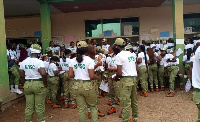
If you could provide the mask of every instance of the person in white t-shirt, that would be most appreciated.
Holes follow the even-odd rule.
[[[129,51],[125,51],[123,50],[125,47],[125,41],[121,38],[117,38],[115,41],[116,48],[121,52],[116,55],[117,73],[115,79],[118,80],[119,80],[120,77],[120,90],[121,88],[120,95],[120,104],[122,108],[122,121],[127,122],[127,121],[134,122],[132,121],[137,121],[138,115],[138,108],[137,89],[137,79],[136,81],[137,73],[137,63],[136,54]],[[132,106],[132,117],[133,117],[130,121],[129,119],[130,113],[130,109]]]
[[[197,47],[195,54],[193,60],[194,58],[193,62],[192,75],[192,86],[194,87],[193,100],[195,103],[198,109],[198,116],[196,120],[198,122],[200,121],[200,71],[199,73],[200,65],[200,47]],[[200,41],[197,41],[197,45],[196,43],[197,46],[200,45]]]
[[[110,110],[107,111],[107,114],[110,115],[114,113],[116,113],[116,109],[115,104],[119,104],[117,105],[121,104],[119,103],[120,91],[120,81],[116,82],[115,81],[113,78],[114,75],[116,75],[117,68],[116,59],[116,55],[119,53],[117,49],[116,50],[116,45],[113,45],[109,47],[109,53],[111,57],[110,57],[111,59],[108,63],[108,68],[109,76],[108,80],[109,92],[109,100],[107,104],[111,106],[112,106]]]
[[[102,41],[102,49],[106,50],[107,51],[109,50],[107,49],[111,46],[108,44],[107,43],[107,39],[104,38]]]
[[[14,92],[18,94],[22,94],[23,93],[20,89],[19,91],[19,80],[20,82],[19,68],[18,64],[19,62],[17,58],[16,46],[17,45],[13,43],[12,45],[11,43],[11,49],[7,51],[8,67],[9,75],[10,79],[9,79],[11,90],[11,92]]]
[[[167,97],[173,97],[174,95],[174,86],[175,78],[178,72],[177,63],[177,59],[175,55],[175,52],[171,50],[170,50],[168,55],[167,53],[164,59],[166,62],[164,63],[165,71],[165,76],[168,76],[169,78],[169,92],[167,92]]]
[[[48,91],[50,94],[50,99],[52,103],[52,107],[55,108],[61,108],[61,105],[58,105],[57,102],[56,98],[59,85],[59,78],[58,76],[60,72],[62,69],[61,67],[57,67],[59,66],[58,61],[59,63],[59,56],[57,55],[55,55],[51,57],[51,59],[48,70],[48,75],[49,75],[48,79],[48,83],[50,84],[48,88],[49,91]],[[47,96],[47,101],[49,104],[48,100],[49,102],[49,98]]]
[[[75,45],[76,44],[72,41],[71,43],[70,41],[70,46],[71,47],[67,48],[73,52],[76,52],[77,48]]]
[[[37,116],[37,120],[40,122],[45,122],[45,101],[47,82],[47,77],[43,61],[42,61],[38,59],[40,56],[41,51],[41,47],[37,44],[33,44],[30,49],[31,51],[31,57],[29,57],[22,62],[21,61],[20,68],[20,74],[22,81],[24,85],[24,91],[26,99],[25,119],[26,122],[31,122],[34,111],[35,110],[36,110]]]
[[[86,56],[86,55],[88,51],[88,46],[86,42],[84,41],[79,41],[77,44],[77,57],[72,60],[69,67],[69,77],[74,78],[75,82],[74,80],[73,90],[77,104],[78,108],[79,117],[79,121],[86,121],[86,112],[85,114],[86,105],[90,106],[91,112],[91,121],[97,122],[98,118],[97,111],[98,110],[97,105],[97,98],[96,89],[94,83],[90,81],[93,80],[97,80],[98,78],[94,73],[94,60],[93,60],[88,56]]]
[[[149,56],[146,54],[145,47],[144,45],[140,45],[139,47],[137,60],[138,66],[138,80],[140,80],[140,82],[143,94],[142,92],[141,96],[145,96],[146,98],[148,95],[148,91],[147,93],[148,89],[148,87],[147,74],[148,76],[147,72],[148,66]]]

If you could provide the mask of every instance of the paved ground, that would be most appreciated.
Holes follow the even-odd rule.
[[[144,97],[138,96],[139,100],[139,115],[138,122],[195,122],[195,121],[197,114],[197,109],[195,105],[192,100],[192,92],[187,93],[183,91],[180,91],[176,92],[175,97],[169,98],[165,97],[165,92],[157,92],[149,93],[149,97]],[[49,122],[78,122],[78,114],[77,109],[52,109],[47,103],[46,108],[46,121]],[[0,112],[0,122],[24,122],[24,117],[25,101],[21,101],[21,102],[15,104],[11,106],[2,112]],[[104,117],[99,119],[99,122],[119,122],[122,120],[118,118],[118,114],[120,113],[120,108],[121,107],[117,106],[117,113],[116,113],[112,115],[107,115]],[[107,105],[106,105],[108,97],[104,97],[99,99],[99,108],[102,112],[106,113],[106,111],[111,108]],[[34,114],[34,121],[32,122],[36,122],[36,118]]]

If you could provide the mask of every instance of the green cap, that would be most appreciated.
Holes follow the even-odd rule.
[[[25,45],[23,44],[19,44],[20,48],[25,48]]]
[[[169,50],[168,53],[173,53],[174,51],[173,50]]]
[[[49,47],[44,50],[47,52],[51,51],[50,47]]]
[[[166,51],[166,48],[162,48],[159,50],[163,51]]]
[[[125,41],[121,38],[118,38],[116,39],[114,44],[120,46],[121,46],[125,45]]]
[[[133,46],[131,45],[127,45],[125,48],[125,50],[132,49],[133,49]]]
[[[77,48],[88,47],[88,44],[84,41],[79,41],[77,44]]]
[[[107,40],[105,37],[102,41],[102,42],[106,42]]]
[[[98,51],[102,51],[101,46],[97,46],[96,49]]]
[[[40,50],[41,52],[41,46],[37,44],[32,44],[31,47],[33,49]]]
[[[61,58],[57,55],[52,55],[58,58],[58,59]]]

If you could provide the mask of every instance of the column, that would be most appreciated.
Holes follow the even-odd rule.
[[[8,68],[7,55],[6,38],[5,26],[4,9],[3,0],[0,0],[0,46],[1,44],[0,53],[0,60],[1,58],[0,65],[0,98],[6,99],[9,95],[10,92],[9,87],[9,81]]]
[[[172,0],[173,17],[173,29],[174,37],[173,35],[174,41],[176,44],[176,49],[180,49],[179,48],[184,51],[184,25],[183,21],[184,23],[183,16],[183,0]],[[179,59],[179,66],[181,74],[184,74],[184,68],[182,62],[183,54],[178,57]]]
[[[51,25],[50,10],[50,6],[49,4],[45,2],[41,2],[40,5],[41,21],[41,27],[42,35],[42,39],[43,53],[44,53],[46,48],[49,47],[49,43],[51,40]]]

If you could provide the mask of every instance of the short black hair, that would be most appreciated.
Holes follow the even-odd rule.
[[[67,55],[71,53],[71,50],[67,49],[66,48],[64,52],[66,56]]]

